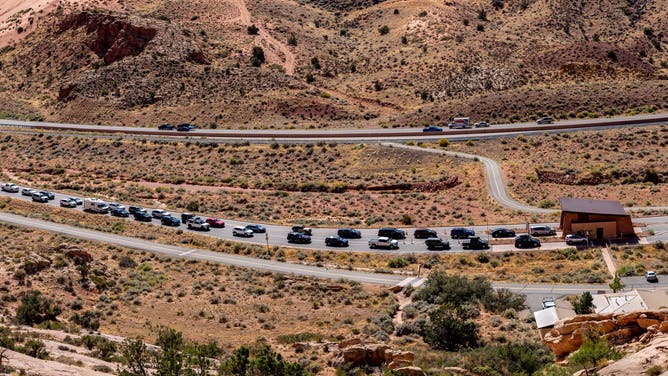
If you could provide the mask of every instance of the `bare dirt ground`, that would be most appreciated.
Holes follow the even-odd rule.
[[[18,43],[32,31],[36,29],[42,21],[43,17],[53,11],[59,6],[65,4],[69,7],[94,6],[105,9],[120,10],[121,8],[116,0],[12,0],[3,0],[0,4],[0,49],[6,46]]]
[[[258,34],[269,48],[265,52],[270,63],[273,62],[279,63],[283,66],[287,75],[294,75],[295,67],[295,56],[286,44],[280,42],[271,35],[263,25],[261,22],[254,23],[246,5],[246,0],[230,0],[237,8],[240,14],[238,20],[242,25],[247,26],[254,24],[259,29]]]

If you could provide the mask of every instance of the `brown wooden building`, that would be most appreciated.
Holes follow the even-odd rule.
[[[570,198],[559,198],[562,212],[561,215],[560,226],[563,232],[563,236],[580,232],[588,235],[588,239],[601,240],[635,236],[630,216],[624,209],[619,201],[597,200]]]

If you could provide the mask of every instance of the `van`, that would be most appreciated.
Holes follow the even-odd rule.
[[[406,238],[406,234],[404,230],[399,229],[395,228],[380,228],[378,232],[378,236],[381,237],[386,237],[392,239],[404,239]]]
[[[83,210],[89,212],[106,214],[109,213],[110,209],[106,202],[102,200],[94,198],[85,198],[83,204]]]
[[[530,226],[530,234],[533,236],[551,236],[556,235],[556,230],[546,225],[534,225]]]

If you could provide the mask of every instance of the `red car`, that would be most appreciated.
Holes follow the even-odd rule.
[[[214,218],[207,218],[205,222],[209,224],[211,227],[216,228],[224,228],[225,226],[225,224],[223,220],[222,219]]]

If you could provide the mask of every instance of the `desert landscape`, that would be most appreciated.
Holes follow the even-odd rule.
[[[667,0],[5,0],[0,2],[0,120],[18,120],[22,122],[0,125],[0,375],[340,376],[667,375],[668,298],[640,302],[632,313],[602,306],[591,294],[666,291],[665,217],[668,214],[668,125],[655,121],[651,124],[455,140],[446,132],[428,139],[406,135],[402,145],[354,140],[340,144],[336,137],[294,141],[250,139],[228,144],[198,138],[194,130],[366,130],[367,133],[409,127],[422,134],[424,126],[446,127],[454,117],[469,117],[471,125],[486,120],[488,131],[546,117],[550,122],[665,113],[668,110]],[[492,229],[507,226],[519,234],[532,231],[529,225],[559,222],[559,197],[618,201],[617,216],[629,209],[636,236],[597,239],[561,229],[541,236],[537,247],[521,250],[516,237],[491,238]],[[327,228],[313,238],[343,227],[362,229],[366,235],[381,227],[410,229],[407,238],[359,240],[353,248],[274,242],[279,228],[256,236],[229,223],[260,223],[280,227],[292,236],[307,237],[307,226]],[[441,235],[454,246],[437,252],[417,240],[412,228],[476,227],[477,236],[454,239],[452,232]],[[124,133],[30,128],[30,121],[121,126]],[[108,216],[110,202],[156,209],[141,223],[141,216]],[[167,226],[159,216],[188,211],[204,218],[178,216],[183,221]],[[228,220],[227,233],[210,231],[203,218]],[[487,157],[500,164],[502,180],[488,181]],[[505,185],[515,208],[493,194],[492,185]],[[127,134],[129,126],[163,133],[156,135]],[[469,160],[439,154],[444,151],[472,154]],[[49,192],[82,198],[80,205]],[[174,253],[161,253],[152,246],[171,247]],[[224,264],[234,256],[244,267]]]

